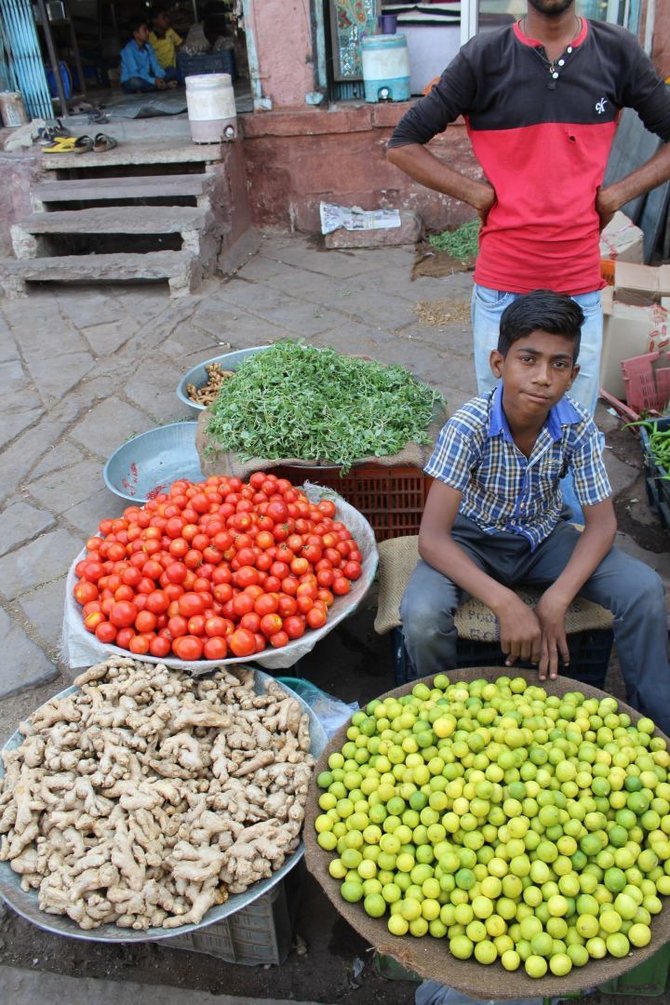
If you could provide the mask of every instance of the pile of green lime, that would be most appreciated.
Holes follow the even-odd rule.
[[[612,697],[587,697],[577,690],[555,697],[521,677],[455,683],[439,673],[430,686],[420,681],[407,695],[375,700],[353,715],[343,747],[328,757],[328,769],[318,775],[320,813],[314,822],[319,846],[335,855],[328,865],[345,901],[357,903],[373,918],[385,918],[391,934],[445,938],[454,957],[492,965],[497,959],[508,972],[523,966],[530,977],[562,976],[594,959],[625,956],[650,942],[652,917],[663,909],[660,897],[670,895],[670,753],[649,717],[633,722]]]

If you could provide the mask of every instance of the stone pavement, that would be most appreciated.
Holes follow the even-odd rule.
[[[412,247],[325,252],[307,237],[266,235],[259,252],[231,279],[213,282],[191,298],[170,301],[166,289],[149,286],[93,288],[39,288],[23,301],[0,301],[0,370],[5,391],[0,403],[2,445],[0,451],[0,627],[5,655],[0,664],[0,744],[6,740],[23,718],[76,676],[58,659],[66,571],[101,518],[118,515],[126,504],[103,486],[102,469],[109,454],[128,438],[157,425],[188,418],[174,391],[184,372],[198,362],[231,349],[260,345],[288,336],[406,366],[444,392],[452,411],[474,394],[469,317],[470,274],[457,273],[445,279],[411,278]],[[37,983],[6,966],[0,968],[0,981],[25,990],[11,1000],[40,1003],[60,996],[75,1001],[74,992],[55,983],[44,998]],[[638,468],[608,457],[611,475],[619,488],[639,478]],[[623,545],[647,560],[670,580],[670,555],[644,552],[634,542],[622,540]],[[127,996],[114,1000],[131,1001],[133,987],[125,984]],[[154,986],[156,1000],[168,994]]]

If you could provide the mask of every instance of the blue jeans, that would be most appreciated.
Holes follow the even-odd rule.
[[[124,92],[129,94],[138,93],[147,93],[157,91],[156,86],[143,78],[135,76],[121,83],[121,87]],[[175,68],[169,67],[164,72],[164,78],[166,82],[173,80],[178,80],[178,74]]]
[[[571,298],[581,306],[585,316],[578,359],[580,371],[569,393],[587,409],[590,415],[594,415],[600,390],[600,363],[602,344],[603,318],[600,291],[587,292]],[[497,347],[500,317],[505,308],[517,298],[519,294],[494,290],[475,284],[473,290],[471,308],[474,344],[474,359],[478,393],[485,393],[493,388],[497,382],[491,371],[489,363],[490,352]]]
[[[614,614],[613,632],[629,705],[652,718],[666,735],[670,729],[670,671],[664,588],[660,577],[649,566],[613,547],[580,591],[580,596],[599,604]],[[406,650],[420,678],[456,667],[457,637],[453,616],[465,594],[455,583],[420,559],[410,579],[399,607]],[[533,552],[525,538],[513,533],[484,534],[474,522],[457,516],[452,533],[460,548],[491,577],[511,587],[527,584],[547,587],[552,584],[564,569],[579,538],[579,532],[570,524],[562,520],[551,534]]]

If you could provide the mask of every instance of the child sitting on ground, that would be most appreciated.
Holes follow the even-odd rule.
[[[127,93],[141,93],[177,87],[177,75],[174,69],[163,70],[159,65],[149,40],[149,29],[144,19],[139,17],[131,23],[132,36],[120,53],[121,65],[120,80],[122,89]]]
[[[507,666],[524,659],[538,665],[540,680],[556,677],[561,662],[570,662],[564,622],[569,604],[578,594],[614,612],[614,638],[630,705],[653,719],[666,734],[670,732],[670,667],[668,662],[666,613],[663,583],[653,569],[615,548],[616,521],[597,428],[587,412],[567,394],[576,377],[583,312],[569,296],[541,289],[517,298],[502,314],[498,346],[490,356],[492,372],[502,381],[492,393],[472,399],[454,414],[441,431],[426,470],[434,479],[427,499],[419,534],[420,559],[403,596],[400,610],[407,653],[419,677],[455,668],[457,637],[453,614],[466,593],[480,600],[496,613]],[[575,490],[584,512],[585,526],[582,534],[561,515],[560,479],[569,470],[573,471]],[[534,611],[520,599],[513,588],[522,584],[537,585],[545,589]]]
[[[163,70],[177,69],[177,50],[183,41],[181,37],[171,26],[169,15],[164,8],[155,8],[152,14],[152,29],[148,39],[152,46],[158,62]]]

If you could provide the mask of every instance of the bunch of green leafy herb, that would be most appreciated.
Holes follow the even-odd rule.
[[[408,442],[429,443],[428,431],[435,407],[443,402],[441,394],[421,382],[400,365],[388,366],[285,339],[248,358],[225,384],[210,409],[209,438],[246,461],[254,457],[272,459],[296,458],[338,465],[346,472],[355,460],[368,456],[387,456],[397,454]]]
[[[478,241],[480,226],[480,220],[476,218],[451,231],[448,230],[438,234],[432,234],[428,236],[429,243],[437,250],[445,252],[451,256],[460,260],[470,259],[476,257],[478,250]]]

